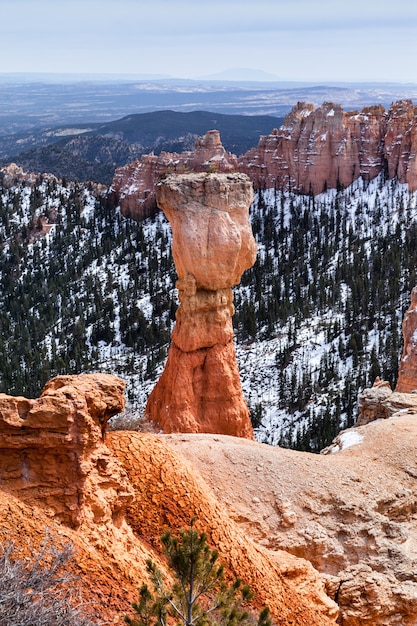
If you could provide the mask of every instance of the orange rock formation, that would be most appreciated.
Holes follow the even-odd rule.
[[[196,515],[201,529],[207,532],[212,546],[218,549],[231,574],[248,581],[256,592],[256,607],[269,603],[275,623],[280,626],[336,626],[337,606],[324,593],[324,585],[314,568],[307,562],[282,552],[271,552],[248,539],[224,511],[213,492],[183,458],[168,447],[158,437],[136,433],[113,433],[104,441],[106,419],[124,407],[122,380],[106,375],[61,376],[49,382],[38,401],[2,395],[0,406],[0,542],[13,541],[22,558],[29,558],[28,545],[37,550],[43,542],[46,528],[58,547],[69,540],[75,547],[75,561],[69,565],[79,577],[79,584],[99,616],[108,623],[121,623],[146,576],[146,559],[153,558],[163,569],[158,538],[168,527],[173,530],[188,526],[191,516]]]
[[[141,583],[146,580],[146,558],[153,558],[163,569],[158,538],[164,530],[186,527],[195,514],[200,529],[205,531],[231,576],[241,576],[256,592],[255,607],[270,605],[274,623],[280,626],[336,626],[337,615],[336,599],[340,607],[339,623],[350,626],[414,626],[417,619],[417,586],[415,575],[417,547],[415,441],[417,434],[417,394],[392,392],[382,384],[372,389],[388,396],[380,403],[392,417],[342,432],[324,456],[270,447],[246,439],[206,434],[154,435],[126,432],[104,433],[107,419],[123,407],[123,382],[105,374],[53,378],[38,400],[0,396],[0,542],[14,541],[23,558],[28,557],[28,541],[35,549],[42,543],[46,527],[58,546],[69,539],[77,550],[71,567],[80,578],[80,585],[101,618],[112,623],[121,622]]]
[[[92,521],[105,524],[116,518],[133,496],[131,487],[121,466],[114,461],[103,441],[103,434],[108,419],[124,409],[124,381],[113,376],[103,375],[60,376],[51,380],[45,387],[39,399],[33,400],[0,394],[0,483],[3,488],[22,498],[28,504],[37,504],[42,506],[50,516],[74,528]]]
[[[266,188],[289,189],[302,193],[320,193],[326,189],[349,185],[360,176],[367,180],[375,178],[382,170],[391,178],[397,176],[400,183],[408,183],[410,191],[417,190],[417,107],[409,100],[402,100],[392,104],[388,112],[381,106],[366,107],[361,111],[344,111],[339,104],[325,103],[316,109],[312,104],[299,102],[286,117],[283,126],[260,138],[258,146],[240,157],[227,153],[221,145],[218,131],[210,131],[196,143],[195,151],[178,154],[144,155],[140,160],[116,170],[112,186],[115,203],[120,203],[122,214],[141,220],[156,210],[154,192],[155,184],[162,174],[175,171],[238,171],[246,173],[254,183],[255,188]]]
[[[400,360],[398,380],[396,388],[396,392],[410,393],[417,390],[417,287],[413,287],[411,294],[411,303],[409,308],[405,314],[402,327],[404,344],[403,352]]]
[[[256,245],[248,219],[248,210],[253,198],[252,186],[248,178],[241,174],[185,174],[169,176],[158,184],[156,190],[158,203],[170,222],[173,234],[172,249],[178,276],[177,285],[180,303],[166,367],[148,401],[145,413],[166,432],[211,432],[253,438],[248,409],[243,397],[233,342],[232,316],[234,311],[232,287],[239,283],[243,271],[253,265],[256,257]]]

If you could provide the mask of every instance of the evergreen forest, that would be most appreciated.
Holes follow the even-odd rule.
[[[259,246],[258,261],[243,277],[241,285],[235,289],[237,354],[245,397],[248,401],[258,441],[316,452],[327,446],[340,429],[355,424],[358,394],[379,375],[395,385],[402,345],[401,324],[412,287],[417,284],[417,196],[408,192],[407,187],[380,177],[371,183],[359,180],[347,189],[331,190],[319,196],[302,196],[270,189],[257,192],[251,211],[252,227]],[[0,188],[0,392],[36,398],[47,380],[56,374],[101,371],[117,374],[126,380],[129,410],[139,416],[164,365],[177,305],[175,286],[176,275],[171,253],[169,225],[162,214],[140,223],[125,218],[108,203],[105,188],[40,175],[33,184],[17,183],[10,188]]]

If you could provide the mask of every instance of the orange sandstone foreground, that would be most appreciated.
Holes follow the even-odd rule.
[[[158,183],[156,190],[158,204],[170,221],[173,236],[172,251],[178,276],[177,287],[180,301],[167,362],[163,373],[147,402],[145,414],[162,428],[163,432],[210,432],[253,438],[248,407],[243,397],[233,341],[232,316],[234,312],[232,287],[239,284],[242,273],[255,263],[257,248],[248,218],[249,207],[253,200],[253,192],[250,180],[244,174],[199,174],[170,175]]]
[[[186,527],[193,515],[197,515],[199,528],[207,532],[212,546],[217,548],[231,575],[240,576],[250,584],[256,593],[255,607],[269,603],[275,624],[283,626],[330,626],[336,624],[337,606],[325,593],[323,580],[309,562],[282,552],[268,550],[246,536],[245,532],[229,517],[214,492],[184,457],[168,447],[160,437],[129,432],[105,434],[107,419],[124,408],[123,382],[112,375],[61,376],[51,380],[37,400],[0,395],[0,542],[13,541],[23,558],[28,556],[29,545],[36,549],[43,543],[46,528],[58,546],[70,540],[76,549],[75,561],[70,566],[78,576],[85,598],[91,602],[98,616],[110,623],[121,623],[146,576],[146,559],[152,558],[161,565],[159,537],[166,528]]]
[[[32,400],[0,394],[0,542],[13,541],[25,559],[29,548],[42,545],[46,528],[58,546],[70,540],[77,551],[71,566],[86,597],[103,620],[119,624],[146,578],[146,558],[155,559],[163,569],[159,539],[163,531],[187,526],[192,515],[197,517],[199,529],[206,531],[211,546],[217,548],[230,576],[240,576],[255,590],[255,607],[270,606],[275,625],[289,626],[415,626],[417,619],[417,522],[416,467],[417,413],[416,394],[392,392],[383,384],[372,389],[386,392],[381,404],[390,417],[342,432],[323,456],[272,447],[242,438],[210,434],[151,435],[132,432],[105,432],[108,418],[124,408],[123,382],[113,375],[59,376],[48,383],[39,399]]]

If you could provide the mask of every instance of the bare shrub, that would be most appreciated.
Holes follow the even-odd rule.
[[[131,408],[126,408],[123,412],[111,419],[108,425],[108,431],[118,431],[125,430],[139,432],[154,433],[158,432],[157,428],[151,420],[145,418],[145,416],[140,414]]]
[[[89,606],[82,601],[80,592],[76,585],[76,576],[68,571],[68,565],[73,556],[73,549],[71,543],[59,548],[47,533],[43,544],[39,551],[30,550],[30,557],[23,557],[11,541],[0,546],[0,626],[96,626],[103,623],[92,616]]]

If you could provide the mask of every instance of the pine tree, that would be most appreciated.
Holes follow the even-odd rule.
[[[153,586],[153,591],[144,583],[140,589],[138,602],[132,605],[136,615],[132,618],[126,615],[125,622],[131,626],[166,626],[169,622],[169,617],[176,619],[178,623],[187,626],[206,626],[214,624],[224,626],[235,626],[249,623],[249,615],[242,607],[242,603],[250,600],[253,596],[248,586],[243,584],[239,577],[230,586],[225,581],[224,566],[218,563],[218,552],[209,548],[205,532],[199,533],[194,527],[195,519],[191,519],[189,529],[179,531],[179,537],[173,536],[169,530],[161,538],[164,553],[174,581],[170,586],[155,563],[148,559],[147,566]],[[258,626],[271,626],[268,606],[259,613]]]

